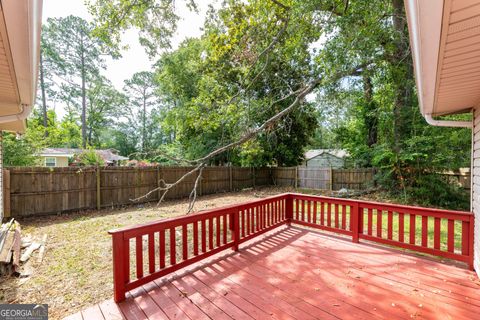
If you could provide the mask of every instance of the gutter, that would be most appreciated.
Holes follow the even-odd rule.
[[[26,119],[32,110],[32,106],[24,105],[22,105],[22,110],[20,113],[9,115],[4,116],[0,116],[0,123],[5,123],[14,122],[19,120],[22,121]]]
[[[438,34],[433,31],[434,37],[432,39],[432,31],[442,29],[443,1],[434,2],[436,1],[410,0],[405,0],[405,11],[407,16],[411,47],[414,65],[415,77],[418,93],[417,95],[421,112],[427,123],[433,126],[471,128],[473,127],[473,121],[434,120],[431,114],[425,114],[426,109],[433,110],[434,104],[428,96],[435,91],[435,83],[424,79],[424,74],[433,72],[428,63],[423,65],[421,51],[424,51],[427,59],[430,58],[429,62],[438,65],[438,51],[440,48],[440,41],[441,33]],[[427,10],[432,11],[430,18],[431,22],[430,25],[423,25],[423,29],[420,31],[420,23],[421,9],[424,13]],[[425,42],[428,40],[438,40],[434,47]],[[424,38],[428,36],[431,38]]]
[[[433,126],[446,127],[454,127],[469,128],[473,128],[473,122],[471,121],[464,121],[444,120],[434,120],[431,114],[425,114],[423,115],[427,123]]]

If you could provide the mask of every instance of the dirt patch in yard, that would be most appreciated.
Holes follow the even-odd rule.
[[[41,238],[44,234],[48,235],[47,248],[43,262],[36,267],[32,276],[24,279],[14,278],[6,278],[0,279],[0,303],[45,303],[49,305],[50,319],[59,319],[91,305],[112,297],[113,288],[112,269],[111,239],[107,232],[111,229],[182,215],[188,210],[188,200],[166,201],[159,208],[154,204],[149,204],[97,211],[83,212],[53,216],[36,217],[20,220],[23,235],[31,235],[36,238]],[[212,195],[200,197],[195,206],[195,211],[201,211],[232,204],[240,203],[281,193],[291,191],[291,189],[265,188],[264,189],[246,190],[240,192]]]

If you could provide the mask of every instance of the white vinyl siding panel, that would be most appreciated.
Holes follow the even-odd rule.
[[[472,174],[472,209],[474,213],[475,217],[474,234],[474,267],[477,273],[480,276],[480,206],[480,137],[480,107],[474,110],[474,120],[472,152],[473,153],[472,164],[473,169]]]

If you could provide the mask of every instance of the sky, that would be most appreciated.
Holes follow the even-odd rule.
[[[107,70],[102,73],[113,83],[118,90],[122,89],[125,80],[129,78],[136,72],[150,70],[153,63],[147,56],[143,48],[139,43],[135,30],[128,30],[122,38],[122,41],[129,46],[128,50],[122,52],[122,58],[117,60],[107,59]],[[196,37],[201,35],[201,28],[204,22],[205,14],[209,4],[215,4],[217,0],[203,0],[197,2],[199,9],[199,13],[194,13],[186,8],[183,1],[177,1],[176,6],[177,14],[182,18],[178,23],[178,29],[172,40],[172,45],[175,49],[182,41],[188,37]],[[63,17],[70,15],[77,15],[91,22],[92,18],[84,4],[84,0],[44,0],[43,5],[43,21],[45,22],[48,18]],[[56,108],[58,113],[62,112]]]

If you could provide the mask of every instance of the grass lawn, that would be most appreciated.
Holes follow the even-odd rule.
[[[454,221],[454,249],[456,253],[461,253],[462,237],[462,225],[461,221]],[[448,219],[440,219],[440,250],[447,251],[448,223]],[[343,210],[345,210],[345,229],[349,231],[350,213],[350,207],[338,205],[338,210],[339,214],[338,221],[339,228],[342,228]],[[422,240],[422,216],[415,216],[415,244],[421,246]],[[427,224],[428,236],[427,240],[429,249],[434,247],[434,217],[428,217]],[[392,212],[392,240],[399,241],[399,213]],[[388,231],[388,218],[387,211],[383,211],[381,218],[381,230],[382,238],[387,239]],[[409,244],[410,234],[410,216],[404,213],[404,242]],[[378,216],[374,209],[372,215],[372,236],[377,236],[377,222]],[[363,223],[363,233],[367,235],[368,229],[368,217],[367,210],[364,210]],[[330,213],[331,226],[336,227],[334,206],[332,205]],[[324,204],[324,224],[327,225],[328,213],[327,204]],[[321,220],[321,211],[320,204],[317,204],[317,224]],[[313,219],[313,213],[315,204],[310,204],[311,219]],[[308,214],[308,204],[305,202],[305,220]],[[300,217],[302,217],[302,206],[300,203],[299,207]],[[296,203],[294,203],[294,210],[296,210]]]

